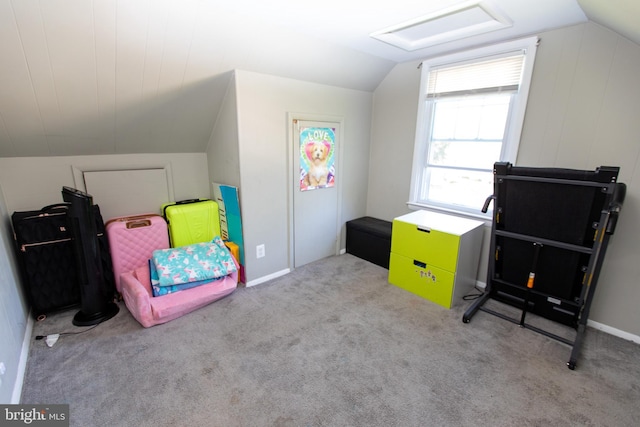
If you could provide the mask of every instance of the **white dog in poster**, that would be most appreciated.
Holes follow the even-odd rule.
[[[327,185],[329,170],[327,163],[328,157],[328,148],[323,142],[315,142],[309,151],[310,152],[309,161],[310,159],[309,170],[306,177],[308,185],[312,187],[325,186]]]

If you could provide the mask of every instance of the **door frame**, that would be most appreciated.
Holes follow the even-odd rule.
[[[288,266],[290,271],[294,270],[295,241],[294,230],[294,191],[299,190],[294,179],[294,165],[296,164],[294,144],[297,132],[294,121],[310,121],[319,122],[338,123],[340,127],[338,142],[337,176],[335,186],[337,193],[336,232],[336,240],[335,255],[340,254],[341,234],[342,206],[342,181],[345,175],[343,171],[344,119],[342,116],[337,116],[318,114],[287,112],[287,176],[288,232]]]

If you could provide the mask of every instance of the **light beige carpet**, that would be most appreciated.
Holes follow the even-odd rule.
[[[387,270],[347,254],[315,262],[278,279],[250,288],[241,288],[228,297],[170,323],[144,330],[131,316],[124,305],[116,317],[83,334],[64,336],[51,349],[42,341],[32,341],[21,402],[26,403],[69,403],[71,426],[538,426],[640,426],[640,346],[589,328],[575,372],[566,368],[570,347],[480,311],[467,325],[461,321],[466,301],[449,311],[387,283]],[[55,315],[35,325],[34,335],[82,330],[71,325],[74,311]]]

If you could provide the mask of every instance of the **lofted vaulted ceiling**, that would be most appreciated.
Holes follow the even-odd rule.
[[[636,0],[492,0],[476,1],[444,0],[328,0],[313,3],[294,0],[86,0],[0,0],[0,157],[172,152],[204,152],[234,68],[364,91],[373,91],[395,64],[583,22],[589,19],[609,27],[640,44],[636,23],[640,15]],[[507,18],[504,27],[475,35],[459,33],[456,40],[430,35],[427,46],[409,50],[369,36],[373,33],[389,30],[393,36],[412,37],[423,28],[409,25],[417,19],[433,25],[427,31],[465,24],[465,20],[482,19],[487,9]],[[470,15],[445,15],[446,20],[432,20],[435,13],[453,9],[466,10]],[[622,12],[610,13],[613,6]]]

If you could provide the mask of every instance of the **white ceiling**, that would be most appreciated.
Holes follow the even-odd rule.
[[[514,23],[506,28],[409,52],[370,37],[371,33],[466,2],[462,0],[327,0],[313,3],[293,0],[0,0],[0,157],[165,152],[204,152],[233,68],[372,92],[395,64],[583,22],[589,18],[639,43],[639,0],[484,0],[505,15]]]
[[[586,21],[586,16],[575,0],[490,0],[484,1],[501,11],[513,20],[513,26],[504,30],[440,45],[412,52],[407,52],[374,39],[368,34],[466,2],[462,0],[326,0],[312,4],[296,0],[271,0],[267,2],[258,2],[250,0],[236,0],[231,7],[240,10],[252,10],[257,15],[266,16],[273,23],[307,35],[345,46],[366,53],[397,62],[401,62],[435,55],[453,50],[467,48],[471,45],[485,44]]]

